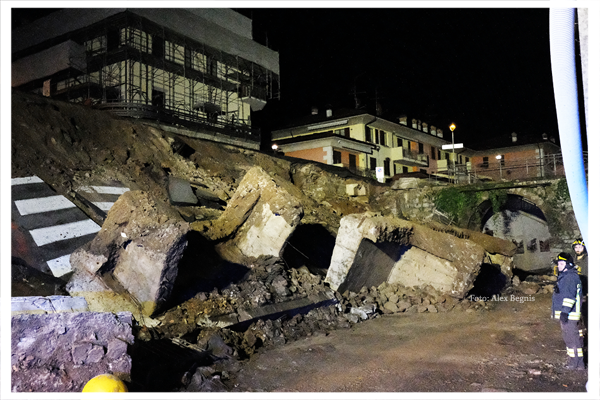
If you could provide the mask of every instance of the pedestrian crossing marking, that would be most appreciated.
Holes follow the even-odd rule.
[[[49,260],[46,262],[52,273],[55,277],[59,277],[63,275],[72,271],[72,268],[70,262],[70,254],[68,254],[51,260]]]
[[[53,196],[14,201],[15,205],[22,216],[33,214],[59,210],[62,209],[72,208],[76,207],[75,204],[70,201],[65,197],[61,195]]]
[[[104,211],[109,211],[112,206],[115,203],[113,202],[93,202],[93,204],[101,210]]]
[[[43,183],[45,182],[38,177],[36,176],[30,176],[32,177],[12,178],[11,181],[11,186],[18,185],[36,183]]]
[[[13,200],[15,206],[13,217],[20,224],[24,223],[30,226],[42,226],[41,228],[27,229],[33,241],[29,246],[37,246],[42,253],[46,255],[44,262],[56,278],[73,271],[70,262],[70,253],[75,250],[74,246],[79,246],[82,242],[78,238],[97,233],[102,228],[89,218],[84,220],[81,218],[87,218],[68,197],[57,195],[55,191],[37,176],[31,176],[10,179],[14,194],[18,193],[20,200]],[[130,189],[126,187],[90,185],[74,189],[78,193],[83,194],[86,199],[104,212],[108,212],[115,202],[105,200],[115,200]],[[60,217],[53,221],[61,221],[61,224],[49,226],[55,214]],[[63,223],[70,220],[80,220],[76,222]],[[34,219],[39,223],[33,224]],[[54,211],[57,211],[53,214],[47,214]],[[46,186],[36,185],[41,183]]]
[[[74,238],[97,232],[102,228],[92,220],[87,220],[70,223],[31,230],[30,233],[37,245],[41,246],[58,241]]]

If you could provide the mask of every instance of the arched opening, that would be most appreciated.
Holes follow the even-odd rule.
[[[481,203],[478,208],[480,219],[479,229],[484,233],[511,241],[517,246],[517,252],[513,259],[515,268],[530,273],[540,273],[548,270],[551,266],[552,255],[550,251],[550,234],[546,217],[540,208],[522,196],[512,194],[508,194],[505,202],[498,211],[494,212],[491,201],[487,200]]]

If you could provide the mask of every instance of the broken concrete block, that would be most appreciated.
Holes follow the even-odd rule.
[[[392,183],[391,188],[393,190],[397,190],[414,189],[419,187],[420,178],[401,178],[397,180],[396,180]]]
[[[294,185],[277,177],[270,175],[258,166],[250,169],[244,177],[235,193],[228,203],[227,208],[217,220],[192,223],[192,228],[199,231],[208,239],[217,242],[216,247],[217,252],[226,260],[231,262],[242,263],[249,257],[257,258],[264,255],[279,257],[287,240],[301,220],[304,211],[299,200],[301,194]]]
[[[89,311],[87,303],[83,297],[57,296],[50,296],[46,297],[38,296],[29,296],[25,297],[11,297],[11,315],[27,313],[30,314],[43,314],[63,312],[82,312]]]
[[[127,346],[133,344],[134,338],[132,334],[132,315],[128,313],[101,313],[84,312],[80,313],[22,314],[13,316],[11,322],[12,327],[11,334],[11,387],[13,392],[80,392],[85,384],[96,375],[109,373],[125,381],[130,381],[131,365],[131,358],[127,353]]]
[[[484,248],[468,239],[461,239],[453,235],[437,231],[421,225],[391,217],[383,217],[374,213],[348,215],[342,218],[330,266],[325,280],[330,283],[331,287],[342,292],[346,290],[357,291],[363,286],[378,286],[383,282],[394,283],[409,287],[424,288],[429,285],[440,292],[461,298],[472,288],[485,254]]]
[[[177,274],[177,266],[187,245],[187,234],[190,225],[183,221],[178,213],[165,204],[153,201],[147,193],[140,191],[128,191],[119,198],[109,211],[101,230],[92,241],[74,252],[71,257],[71,264],[75,271],[66,288],[72,296],[85,296],[91,310],[98,311],[118,311],[125,310],[148,317],[157,312],[169,297]]]
[[[346,185],[346,194],[351,197],[360,196],[366,196],[367,194],[367,189],[365,185],[364,184],[354,183],[349,183],[347,184]]]
[[[180,178],[169,176],[168,179],[168,193],[171,204],[178,206],[186,206],[195,205],[198,203],[198,199],[192,190],[190,182]]]

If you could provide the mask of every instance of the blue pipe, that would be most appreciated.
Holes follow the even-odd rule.
[[[583,159],[578,101],[575,53],[575,9],[550,9],[550,35],[551,65],[559,132],[565,172],[570,196],[575,215],[583,240],[587,244],[588,222],[588,191]]]

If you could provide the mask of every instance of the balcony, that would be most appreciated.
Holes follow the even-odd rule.
[[[393,161],[393,162],[408,166],[429,167],[429,156],[425,154],[421,153],[414,152],[402,147],[396,147],[390,149],[390,157]]]

